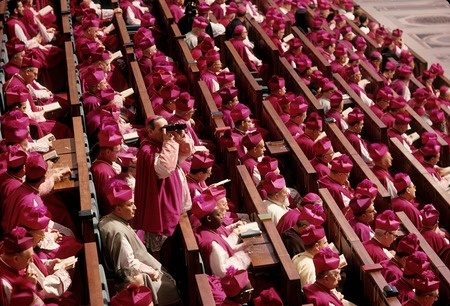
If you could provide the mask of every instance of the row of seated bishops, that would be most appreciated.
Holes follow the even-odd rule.
[[[205,143],[197,138],[193,128],[194,98],[183,90],[183,77],[175,78],[176,73],[169,73],[170,77],[160,85],[170,84],[166,86],[160,86],[160,105],[164,106],[157,117],[149,117],[146,123],[146,135],[137,154],[134,166],[137,170],[135,177],[135,185],[133,189],[133,160],[137,150],[124,147],[121,135],[134,128],[123,118],[118,119],[122,109],[132,110],[133,103],[124,107],[124,100],[106,78],[112,75],[109,65],[111,53],[105,50],[115,51],[114,37],[107,37],[109,33],[98,34],[99,18],[107,19],[108,10],[85,4],[92,9],[83,9],[80,28],[77,49],[88,54],[79,54],[79,58],[85,59],[86,73],[83,77],[83,86],[97,92],[103,101],[93,105],[82,103],[88,112],[98,110],[92,116],[94,126],[89,136],[99,140],[100,153],[91,170],[93,174],[99,200],[104,218],[99,225],[106,248],[111,249],[110,262],[114,270],[133,267],[145,275],[143,282],[152,289],[154,302],[164,305],[178,303],[178,294],[174,294],[174,283],[169,274],[163,270],[155,258],[150,257],[146,249],[150,249],[154,253],[159,251],[166,240],[173,234],[181,212],[191,210],[193,218],[197,218],[200,223],[197,231],[198,239],[208,271],[217,276],[222,278],[221,283],[225,297],[224,305],[243,304],[253,290],[244,270],[249,267],[249,254],[251,246],[237,243],[237,234],[232,232],[239,223],[242,217],[235,216],[228,229],[216,225],[221,225],[226,214],[226,207],[221,209],[220,199],[224,198],[222,188],[207,188],[205,181],[212,173],[215,159],[204,149],[196,150]],[[258,167],[264,154],[264,131],[255,127],[250,119],[250,111],[244,107],[237,107],[237,88],[227,87],[219,93],[219,106],[234,104],[235,109],[231,107],[229,122],[240,136],[232,137],[233,144],[241,149],[240,157],[249,170],[263,197],[274,222],[278,223],[285,213],[295,209],[297,193],[293,190],[286,187],[286,182],[273,165],[277,161],[265,159],[271,169],[264,174],[264,165]],[[9,135],[5,137],[9,143],[17,142],[22,146],[8,151],[8,161],[17,161],[15,154],[24,155],[16,152],[25,150],[32,146],[28,140],[28,126],[33,119],[28,113],[29,120],[21,113],[17,111],[22,109],[32,108],[29,96],[31,89],[15,88],[9,92],[6,88],[7,103],[11,107],[8,111],[14,123],[9,128],[7,122],[4,134]],[[347,181],[351,167],[351,161],[344,155],[329,161],[329,173],[326,173],[322,184],[337,194],[337,199],[342,198],[342,208],[348,217],[349,206],[356,221],[357,209],[353,209],[355,204],[363,206],[364,212],[374,215],[372,209],[364,209],[368,202],[366,198],[355,196]],[[330,293],[322,287],[331,282],[332,286],[340,279],[339,263],[335,253],[330,253],[326,248],[315,257],[314,261],[317,282],[305,290],[305,294],[319,304],[319,299],[329,299],[333,303],[341,303],[342,296],[337,290]],[[297,124],[298,132],[313,139],[310,159],[317,158],[317,155],[333,155],[332,149],[325,137],[320,139],[320,147],[314,148],[322,128],[322,120],[317,116],[310,114],[303,127],[303,121]],[[41,158],[31,153],[26,159],[22,156],[21,163],[29,165],[25,169],[26,181],[24,187],[30,193],[30,187],[37,189],[43,184],[42,180],[47,170]],[[391,182],[398,197],[411,203],[415,200],[414,185],[408,175],[398,174],[388,180],[386,173],[386,187]],[[19,253],[21,257],[27,255],[31,245],[22,229],[9,226],[4,232],[11,232],[6,241],[12,237],[18,241],[9,246],[13,251],[9,250],[5,256],[11,259]],[[431,293],[416,297],[408,296],[414,299],[436,297],[436,282],[431,275],[421,275],[412,283],[420,293]],[[396,238],[395,218],[389,215],[375,224],[375,234],[379,234],[377,241]],[[33,54],[30,59],[24,56],[25,64],[19,64],[19,71],[14,73],[14,77],[22,81],[18,76],[22,73],[22,79],[31,78],[26,83],[33,83],[39,72],[39,60],[33,62]],[[389,161],[387,149],[379,144],[369,145],[357,139],[356,143],[365,150],[375,168],[377,158]],[[307,113],[302,100],[282,92],[276,102],[291,121],[290,103],[295,100],[299,100],[299,114],[304,120]],[[356,122],[359,128],[364,118],[356,107],[346,118],[338,115],[336,121],[345,132]],[[322,229],[315,225],[303,233],[303,238],[309,241],[316,248],[326,244]],[[420,150],[413,152],[422,154],[423,159],[438,161],[438,144],[428,139]],[[339,114],[342,110],[342,93],[332,88],[330,95],[330,111]],[[401,129],[407,128],[409,115],[402,113],[394,117],[393,130],[402,136]],[[139,40],[143,47],[148,46],[152,55],[156,54],[151,32],[144,29],[140,33],[145,37]],[[136,228],[144,231],[145,246],[129,228],[126,223],[133,219],[136,206],[139,212],[131,224]],[[42,205],[43,199],[35,197],[32,202],[36,204],[32,213],[45,220],[46,212]],[[167,129],[163,128],[169,122],[186,123],[186,133],[183,129],[173,133],[167,133]],[[147,288],[128,286],[123,295],[144,291],[149,296]],[[212,54],[206,61],[206,66],[222,66],[217,60],[217,55]],[[270,84],[278,83],[273,91],[283,90],[282,81],[279,77],[273,77]],[[254,304],[274,292],[272,288],[261,293],[261,298],[256,298]],[[236,26],[232,33],[236,35],[244,35],[246,30],[242,27]],[[15,222],[13,217],[6,220],[28,228],[32,227],[24,221]],[[305,141],[302,150],[307,151],[311,142]],[[19,191],[15,191],[14,204],[21,196]],[[194,23],[204,27],[202,19],[198,18]],[[198,195],[208,189],[214,195]],[[37,168],[42,172],[33,176],[33,167]],[[428,208],[431,215],[438,215],[435,209]],[[248,47],[244,47],[244,56],[249,56]],[[176,69],[172,65],[163,62],[163,66],[173,67],[165,69]],[[116,164],[118,155],[122,156],[120,165]],[[387,172],[390,166],[388,161],[383,171]],[[417,216],[417,211],[411,213],[410,218],[415,221],[412,216]],[[224,78],[228,77],[232,82],[233,76],[224,74]],[[136,278],[137,273],[132,271],[131,278]],[[57,204],[56,199],[45,203]],[[141,164],[149,162],[148,167],[142,167]],[[357,69],[352,69],[351,73],[358,74]],[[157,78],[163,79],[164,72],[160,74]],[[52,214],[61,218],[63,213]],[[437,222],[430,221],[433,229]],[[407,143],[407,139],[403,136],[401,141]],[[413,278],[422,273],[414,272]],[[419,228],[424,227],[418,223],[414,224]],[[57,127],[52,133],[62,130]],[[126,181],[126,184],[117,181],[117,179]],[[126,165],[127,156],[131,161]],[[94,39],[89,39],[88,35],[93,35]],[[156,206],[150,208],[148,202]],[[24,210],[31,208],[25,204]],[[48,225],[44,221],[44,227],[48,229]],[[433,164],[430,168],[437,171]],[[80,79],[83,74],[80,67]],[[333,186],[333,182],[342,182]],[[17,122],[23,123],[18,128]],[[321,149],[324,154],[317,154]],[[23,199],[27,204],[30,199]],[[307,136],[311,133],[318,136]],[[109,78],[115,81],[119,78]],[[93,13],[101,16],[94,17]],[[113,70],[118,72],[120,67]],[[147,183],[153,190],[148,189]],[[47,206],[48,210],[55,209]],[[44,125],[36,124],[40,128]],[[434,232],[441,232],[434,228]],[[151,69],[156,67],[151,64]],[[46,86],[51,86],[43,81]],[[152,103],[157,100],[152,98]],[[187,160],[187,165],[182,164]],[[158,105],[154,105],[156,111]],[[222,193],[219,197],[216,193]],[[426,218],[422,216],[422,222]],[[143,284],[137,281],[138,285]],[[18,4],[18,14],[20,9]],[[290,205],[293,209],[289,210]]]

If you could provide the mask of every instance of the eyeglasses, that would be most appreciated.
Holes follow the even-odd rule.
[[[255,290],[254,289],[253,287],[242,291],[241,292],[240,294],[242,295],[247,293],[251,293]]]
[[[393,232],[387,232],[396,238],[399,236]]]

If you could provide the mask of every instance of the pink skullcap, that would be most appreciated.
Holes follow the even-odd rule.
[[[400,53],[399,62],[401,63],[408,66],[411,70],[412,72],[412,67],[411,67],[408,65],[414,61],[414,56],[407,51],[408,50],[404,50]]]
[[[47,171],[47,164],[41,154],[40,154],[36,152],[30,152],[27,159],[25,164],[26,174],[27,179],[35,180],[44,177]]]
[[[216,205],[216,201],[214,197],[209,195],[200,194],[200,195],[195,196],[192,201],[192,205],[191,212],[199,219],[201,219],[209,214],[215,209]]]
[[[420,275],[414,279],[414,288],[417,292],[419,291],[423,293],[431,293],[434,291],[438,290],[440,285],[440,281],[438,277],[430,270],[426,270]]]
[[[99,143],[100,147],[112,147],[117,146],[122,144],[123,137],[117,127],[111,126],[105,126],[104,128],[99,131],[98,135]]]
[[[136,306],[147,306],[151,304],[153,300],[151,289],[145,286],[141,286],[139,287],[135,284],[130,284],[129,286],[118,293],[111,299],[110,304],[112,306],[119,306],[123,305]]]
[[[441,147],[438,141],[434,139],[430,140],[421,148],[421,149],[423,156],[434,156],[438,154],[439,154]]]
[[[282,189],[286,187],[286,183],[284,177],[281,175],[274,172],[268,172],[265,177],[264,181],[263,182],[263,188],[269,195],[271,194],[275,194],[282,190]]]
[[[316,70],[312,72],[310,78],[311,78],[311,82],[321,82],[321,81],[324,77],[323,73],[319,70]]]
[[[336,90],[331,94],[330,99],[330,103],[331,107],[337,107],[342,103],[343,97],[342,92],[340,90]]]
[[[345,68],[345,74],[347,78],[349,78],[354,75],[358,73],[360,73],[360,71],[359,66],[347,66],[349,67]]]
[[[376,197],[377,195],[378,189],[377,185],[372,182],[372,181],[368,179],[365,179],[359,183],[356,188],[356,194],[359,195],[366,195],[372,198],[372,199]]]
[[[404,173],[397,173],[394,178],[394,187],[396,188],[397,192],[399,192],[405,189],[411,185],[411,180],[408,174]]]
[[[153,35],[151,30],[141,26],[135,34],[133,38],[133,41],[136,46],[140,44],[139,43],[142,39],[147,38],[153,38]]]
[[[345,16],[342,14],[337,14],[334,16],[334,20],[337,22],[342,22],[346,20]]]
[[[444,74],[444,70],[442,66],[438,63],[433,63],[430,67],[429,71],[437,75],[442,75]]]
[[[349,62],[351,62],[355,61],[360,60],[360,58],[358,54],[356,53],[354,53],[350,55],[349,58]]]
[[[26,160],[28,155],[27,154],[23,149],[21,145],[17,144],[15,145],[9,146],[7,154],[7,166],[13,168],[19,167],[25,165]]]
[[[261,134],[257,131],[253,131],[251,132],[246,134],[242,139],[242,143],[248,150],[252,149],[258,145],[263,139]]]
[[[93,62],[100,61],[106,61],[110,59],[111,57],[110,53],[103,48],[104,47],[99,47],[98,49],[91,53],[92,59]]]
[[[413,95],[415,100],[419,102],[423,101],[425,99],[429,98],[431,94],[426,88],[417,88]]]
[[[322,92],[325,92],[331,90],[335,90],[336,86],[335,86],[334,82],[330,81],[326,82],[325,83],[322,87]],[[328,80],[327,78],[326,80]],[[325,78],[324,79],[325,81]]]
[[[83,78],[87,86],[88,85],[97,85],[105,79],[105,74],[103,70],[94,66],[90,66],[85,73]]]
[[[283,304],[282,300],[273,287],[269,287],[271,288],[261,291],[261,292],[259,296],[253,300],[254,306],[282,306]]]
[[[154,46],[155,45],[155,41],[153,37],[150,38],[146,37],[145,37],[138,43],[137,48],[138,48],[142,50],[145,50]]]
[[[308,105],[302,96],[297,96],[291,104],[289,109],[289,113],[291,117],[294,117],[301,114],[305,113],[308,109]]]
[[[357,107],[355,107],[348,115],[348,116],[347,120],[348,124],[352,125],[358,122],[360,122],[364,120],[364,113]]]
[[[180,90],[178,86],[172,83],[170,83],[168,84],[162,88],[160,94],[164,101],[171,101],[177,99],[180,95]]]
[[[250,117],[250,109],[246,106],[243,104],[238,104],[231,110],[230,114],[232,118],[233,122],[244,120]]]
[[[332,150],[332,145],[330,139],[326,137],[323,137],[315,142],[313,146],[313,149],[316,155],[321,155],[325,154],[330,151],[331,148]]]
[[[206,36],[199,44],[201,51],[206,53],[211,50],[213,50],[215,46],[214,39],[209,36]],[[206,35],[208,34],[203,34]],[[219,58],[220,60],[220,57]]]
[[[202,1],[198,3],[196,7],[197,10],[199,15],[203,15],[209,12],[210,10],[210,5],[209,5],[204,1]]]
[[[426,204],[420,212],[422,218],[422,222],[423,226],[430,227],[434,226],[438,221],[440,214],[440,212],[431,204]]]
[[[421,144],[424,145],[430,140],[432,139],[436,140],[437,138],[437,134],[433,132],[423,132],[421,135]]]
[[[348,155],[344,154],[341,155],[333,159],[330,164],[331,166],[331,171],[334,171],[340,173],[349,173],[353,167],[353,163]]]
[[[322,27],[323,23],[323,19],[321,17],[317,16],[313,19],[312,26],[312,28],[315,29],[320,29]]]
[[[210,49],[205,55],[205,57],[207,64],[215,62],[220,61],[220,53],[213,49]]]
[[[355,39],[355,43],[357,50],[360,50],[358,51],[365,49],[367,46],[366,40],[363,37],[359,36]]]
[[[416,234],[414,233],[409,233],[409,234],[403,237],[399,242],[396,249],[396,252],[407,253],[405,254],[411,255],[417,251],[419,247],[420,243]]]
[[[217,75],[217,79],[220,85],[222,86],[226,84],[231,83],[235,81],[235,75],[233,72],[223,71]]]
[[[324,38],[323,43],[324,41],[324,46],[325,48],[331,45],[336,43],[336,38],[335,38],[330,35],[328,37]]]
[[[305,121],[305,127],[312,130],[322,130],[322,128],[323,124],[322,119],[319,114],[318,114],[314,112],[312,113],[311,113]]]
[[[19,253],[32,247],[33,247],[34,239],[32,235],[28,233],[26,229],[22,227],[16,227],[12,229],[10,233],[5,234],[3,242],[4,251],[6,254]]]
[[[403,64],[397,69],[397,73],[400,75],[398,76],[407,77],[411,75],[413,70],[412,69],[409,65]]]
[[[383,46],[385,47],[389,46],[393,43],[393,39],[391,35],[387,34],[385,38],[384,37]]]
[[[323,227],[319,226],[316,227],[315,225],[310,225],[300,233],[300,236],[303,241],[305,245],[311,245],[318,242],[321,239],[325,237],[325,232]]]
[[[378,90],[376,97],[377,100],[382,99],[386,101],[391,101],[393,97],[393,93],[391,88],[389,87],[384,87]]]
[[[40,59],[38,59],[34,53],[34,51],[29,51],[27,52],[26,52],[23,58],[21,66],[23,68],[33,67],[34,68],[41,68],[42,66]]]
[[[369,153],[371,158],[375,160],[378,160],[385,156],[388,151],[389,151],[387,146],[385,144],[381,143],[372,143],[369,147]]]
[[[112,101],[114,100],[116,93],[113,88],[108,88],[101,90],[100,95],[101,101],[101,105],[107,105]]]
[[[391,210],[386,210],[380,214],[377,215],[375,222],[375,228],[387,231],[397,231],[400,224],[397,217],[393,211]]]
[[[314,256],[313,260],[315,268],[316,273],[321,273],[319,272],[334,270],[338,268],[340,262],[339,255],[334,252],[329,248],[328,247],[321,250],[315,255]]]
[[[395,37],[401,37],[403,33],[404,32],[400,29],[394,29],[392,32],[392,36]]]
[[[249,283],[248,272],[245,270],[238,270],[233,266],[229,266],[227,270],[226,274],[221,280],[222,287],[228,298],[229,297],[234,297],[238,295],[245,287]]]
[[[318,9],[321,10],[329,10],[331,7],[330,3],[328,1],[324,0],[325,1],[320,1],[318,4]]]
[[[395,63],[388,61],[385,66],[384,70],[389,71],[395,71],[396,69],[397,68]]]
[[[344,26],[344,27],[340,29],[341,34],[344,36],[349,33],[352,33],[352,30],[351,26]]]
[[[390,107],[392,109],[399,109],[404,108],[407,104],[407,103],[403,96],[397,96],[391,100]]]
[[[288,45],[289,43],[289,48],[292,49],[296,49],[302,47],[302,41],[298,38],[294,37],[293,39],[289,40]]]
[[[176,101],[176,112],[179,113],[192,111],[194,109],[194,105],[195,101],[193,96],[191,96],[188,92],[184,92],[180,94],[178,99]]]
[[[197,16],[199,17],[195,17],[195,18],[192,25],[193,29],[195,26],[195,28],[206,29],[206,28],[208,25],[208,23],[206,19],[202,16]]]
[[[350,200],[349,205],[355,215],[363,213],[372,205],[372,199],[370,196],[364,195],[363,196],[354,198]]]
[[[154,88],[157,88],[158,86],[170,83],[174,83],[175,81],[175,79],[171,73],[164,71],[161,71],[157,72],[153,72],[152,75],[152,85],[150,85]]]
[[[431,79],[436,77],[436,74],[429,70],[425,70],[422,74],[422,79],[425,80]]]
[[[238,8],[237,4],[235,2],[231,2],[227,7],[226,9],[226,13],[227,15],[234,14],[237,12]]]
[[[427,101],[424,106],[425,109],[428,110],[432,110],[434,109],[439,110],[440,108],[440,104],[441,104],[437,96],[431,95],[432,96],[428,97]]]
[[[312,66],[312,62],[307,55],[303,54],[300,55],[295,57],[294,60],[297,66],[297,70],[301,73],[302,73],[309,68],[313,67]]]
[[[274,22],[273,26],[272,26],[274,31],[284,30],[286,27],[286,25],[284,21],[276,21],[278,22]]]
[[[28,203],[28,205],[24,206],[23,210],[22,210],[20,215],[18,224],[29,230],[39,230],[46,229],[51,219],[47,215],[47,209],[45,205],[41,204],[40,206],[37,202],[33,200],[33,203]]]
[[[243,31],[245,27],[242,25],[237,25],[234,30],[234,34],[236,35],[240,35]]]
[[[154,26],[156,22],[156,18],[151,14],[147,12],[143,14],[140,19],[141,21],[141,27],[152,27]]]
[[[372,52],[370,56],[370,60],[377,60],[382,58],[381,53],[377,51],[373,51],[375,52]]]
[[[30,95],[30,93],[27,87],[23,87],[16,85],[15,85],[7,89],[5,94],[6,104],[8,106],[12,106],[17,103],[22,103],[27,101]],[[30,101],[30,103],[35,103],[32,101]]]
[[[428,257],[424,252],[420,251],[416,251],[406,259],[406,262],[404,268],[404,275],[419,275],[421,274],[425,271],[429,269],[430,263]]]
[[[264,156],[261,161],[257,164],[257,168],[261,176],[265,176],[268,172],[272,172],[278,169],[278,159],[274,158],[272,158],[269,156]]]
[[[192,159],[191,170],[211,168],[214,163],[215,159],[214,155],[206,151],[198,151],[193,154]]]
[[[110,205],[113,206],[119,205],[124,203],[132,199],[133,197],[133,191],[125,181],[117,180],[111,184],[110,188],[108,188],[106,195],[106,197]]]
[[[288,92],[286,93],[277,100],[279,101],[277,101],[280,106],[284,106],[287,105],[292,102],[295,98],[295,94],[292,93],[292,92]]]
[[[354,7],[354,5],[352,1],[348,1],[344,2],[344,9],[347,11],[351,11]]]
[[[346,46],[344,44],[340,43],[339,43],[336,48],[334,54],[336,57],[340,57],[344,56],[348,54],[348,50]]]
[[[377,28],[377,29],[375,33],[376,36],[381,37],[385,37],[387,34],[386,29],[384,27],[381,27]]]
[[[319,195],[315,194],[317,193],[310,193],[306,194],[301,200],[301,205],[304,206],[307,204],[321,204],[322,202],[322,200]]]
[[[246,13],[246,9],[245,6],[238,6],[237,13],[242,14]]]
[[[280,89],[285,87],[285,82],[284,78],[280,77],[276,75],[273,75],[269,81],[268,84],[269,89],[272,91]]]
[[[21,41],[16,37],[13,37],[6,42],[7,53],[9,57],[10,57],[15,54],[21,52],[25,50],[25,43]]]
[[[408,113],[406,112],[402,112],[404,113],[399,113],[395,115],[395,122],[393,123],[401,125],[405,125],[409,124],[412,120]]]
[[[222,103],[227,103],[231,100],[238,96],[238,89],[235,87],[226,87],[228,88],[223,88],[218,91],[219,94],[222,99]]]
[[[138,150],[138,148],[134,147],[128,147],[128,149],[123,149],[118,153],[118,157],[120,160],[120,165],[123,167],[129,167],[136,162]]]
[[[306,221],[311,224],[317,226],[319,226],[324,223],[326,219],[326,215],[323,206],[320,204],[317,203],[313,204],[307,204],[303,206],[303,208],[298,217],[298,220],[302,221]],[[320,197],[319,200],[321,200]]]
[[[89,15],[83,18],[82,25],[83,30],[86,30],[91,27],[97,27],[97,29],[100,25],[100,22],[98,18],[95,14],[89,14]]]
[[[202,191],[202,194],[212,196],[215,200],[216,202],[222,199],[226,198],[226,189],[222,186],[218,186],[216,187],[212,185],[206,189]]]

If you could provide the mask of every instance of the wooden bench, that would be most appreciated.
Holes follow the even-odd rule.
[[[277,272],[280,278],[279,282],[274,280],[275,285],[277,285],[280,295],[283,299],[286,305],[299,305],[301,301],[300,292],[300,277],[292,262],[290,257],[272,220],[268,219],[259,222],[263,227],[269,238],[275,252],[279,260],[279,265]],[[240,199],[246,206],[249,214],[255,212],[259,214],[263,213],[267,213],[266,209],[262,206],[262,200],[245,166],[241,165],[242,166],[237,166],[239,175],[240,191],[241,196]]]
[[[343,93],[347,93],[354,102],[355,106],[359,107],[365,116],[364,121],[364,133],[372,142],[376,142],[387,143],[387,127],[373,112],[361,99],[349,85],[342,78],[339,74],[334,74],[335,84]]]
[[[247,105],[250,108],[256,111],[256,115],[259,117],[261,113],[262,90],[261,86],[257,83],[255,79],[241,58],[232,44],[228,41],[225,41],[225,46],[227,50],[227,56],[226,65],[235,75],[235,81],[236,85],[239,89],[239,94],[240,102]]]
[[[359,305],[365,305],[370,304],[375,306],[384,305],[392,305],[399,306],[401,304],[396,297],[390,298],[386,298],[383,293],[383,288],[388,284],[381,274],[381,265],[375,264],[367,252],[359,239],[347,221],[333,198],[327,189],[319,189],[319,194],[323,200],[323,204],[327,219],[324,225],[327,231],[327,238],[335,244],[335,245],[346,258],[348,265],[345,269],[347,274],[347,279],[346,283],[349,287],[348,291],[344,289],[344,294],[348,296],[349,300]]]
[[[71,22],[70,9],[67,0],[60,0],[60,4],[61,24],[62,35],[63,35],[65,41],[71,40],[71,39],[73,35],[72,31]]]
[[[195,277],[195,281],[197,297],[197,304],[195,305],[204,306],[210,306],[215,305],[215,303],[213,295],[211,291],[211,288],[209,284],[208,277],[206,274],[196,274]],[[188,305],[192,305],[194,304],[190,304]]]
[[[195,274],[202,273],[201,265],[199,260],[200,258],[200,253],[187,212],[180,215],[180,226],[182,237],[182,249],[183,253],[184,261],[186,265],[186,270],[184,274],[184,282],[187,286],[187,291],[182,294],[188,296],[187,300],[189,301],[188,305],[197,305],[197,297],[195,293],[195,289],[196,279]]]
[[[288,154],[286,154],[286,158],[281,159],[284,165],[285,174],[288,180],[292,182],[296,188],[301,194],[305,194],[309,192],[317,192],[318,187],[317,182],[317,175],[315,170],[306,156],[292,136],[287,128],[269,101],[265,100],[263,103],[262,124],[267,128],[274,139],[280,139],[284,140],[284,146],[286,146],[288,150]]]
[[[138,117],[140,118],[141,122],[145,122],[146,119],[154,114],[154,113],[148,93],[140,70],[139,65],[136,61],[130,62],[131,78],[131,83],[139,102]]]
[[[80,97],[78,93],[77,86],[76,69],[74,61],[73,62],[74,54],[73,49],[71,41],[65,41],[64,45],[65,51],[67,70],[67,95],[70,102],[71,108],[71,116],[80,116],[81,111],[82,107],[82,103],[80,101]]]
[[[154,2],[155,17],[157,20],[159,27],[161,27],[162,33],[168,33],[171,25],[172,24],[174,23],[174,18],[172,14],[166,1],[164,0],[159,0]]]
[[[285,57],[279,57],[280,64],[279,69],[279,76],[284,78],[287,90],[293,92],[294,94],[303,96],[309,105],[308,112],[317,112],[322,117],[324,116],[324,112],[323,108],[320,104],[317,99],[295,70],[289,63]]]
[[[121,50],[126,62],[128,63],[134,60],[135,58],[133,44],[130,38],[122,13],[115,13],[112,21],[114,25],[115,29],[117,33],[117,37],[119,41],[119,49]]]
[[[419,231],[410,220],[406,214],[402,211],[396,213],[401,222],[408,232],[416,234],[418,238],[420,243],[419,245],[421,250],[426,253],[432,266],[434,271],[439,278],[441,282],[440,297],[441,302],[449,301],[450,297],[448,294],[450,291],[450,270],[436,253],[431,247]],[[446,294],[443,294],[442,290],[443,288]]]
[[[292,27],[292,34],[301,40],[303,45],[303,52],[310,58],[313,63],[324,75],[326,77],[332,79],[332,69],[330,63],[323,56],[319,51],[316,46],[314,46],[310,40],[302,33],[298,27]]]
[[[169,36],[173,39],[176,39],[173,48],[173,53],[170,54],[183,74],[187,76],[191,90],[195,90],[197,86],[196,85],[200,77],[200,72],[196,62],[193,58],[191,52],[184,39],[184,37],[176,24],[172,24],[170,28],[170,32]],[[197,95],[193,91],[192,94]]]
[[[412,154],[408,152],[402,144],[395,138],[391,138],[389,144],[390,152],[394,159],[393,166],[397,172],[403,172],[408,174],[416,187],[419,197],[423,199],[428,203],[432,203],[441,214],[440,223],[444,228],[449,228],[450,222],[450,196],[446,190],[439,186],[436,181],[420,163],[416,159]]]
[[[377,210],[381,212],[387,209],[391,209],[391,201],[389,193],[384,186],[374,174],[344,135],[335,123],[324,123],[324,130],[332,143],[334,150],[338,151],[349,156],[353,162],[353,166],[350,179],[354,186],[366,178],[373,182],[378,188],[378,193],[375,201]]]

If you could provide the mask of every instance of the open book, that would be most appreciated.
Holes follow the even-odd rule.
[[[78,260],[78,258],[74,256],[72,256],[65,259],[62,259],[61,262],[55,264],[54,269],[55,271],[60,269],[62,268],[67,270],[68,269],[74,268],[76,263]]]
[[[53,150],[48,152],[44,154],[43,153],[43,157],[45,161],[51,160],[52,162],[56,162],[59,158],[58,154],[57,154],[56,150]]]
[[[43,110],[46,112],[48,112],[56,110],[62,109],[61,104],[60,106],[59,102],[55,102],[51,103],[48,104],[44,105],[43,106]]]
[[[44,16],[53,11],[53,10],[52,6],[48,5],[44,7],[38,11],[39,15]]]
[[[123,56],[122,52],[120,50],[116,52],[112,54],[111,53],[110,61],[112,61]]]
[[[122,98],[126,98],[132,95],[133,93],[134,95],[134,91],[133,88],[128,88],[130,89],[127,89],[119,93],[122,97]]]
[[[123,136],[124,141],[133,141],[138,139],[139,137],[137,132],[133,132],[125,134]]]
[[[240,232],[240,236],[243,238],[248,238],[256,236],[260,236],[262,234],[261,230],[260,230],[257,222],[251,222],[244,225],[238,227],[238,228]]]
[[[51,133],[49,134],[48,134],[37,140],[35,141],[38,143],[44,143],[46,144],[55,140],[56,140],[55,136]]]
[[[29,263],[27,268],[27,272],[31,274],[35,274],[37,279],[37,282],[42,286],[44,283],[45,276],[44,275],[39,269],[32,261],[31,263]]]

